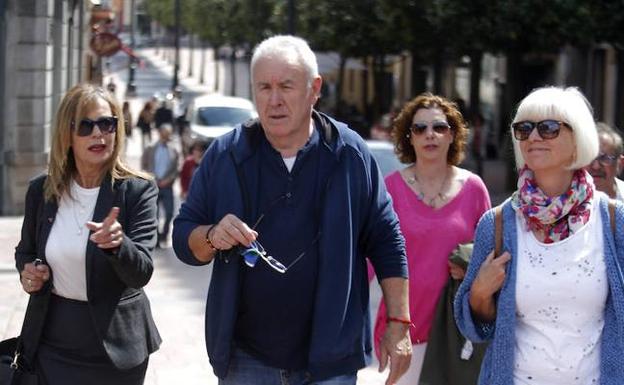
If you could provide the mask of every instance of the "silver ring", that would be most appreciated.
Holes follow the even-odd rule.
[[[31,279],[27,279],[27,283],[29,287],[32,287],[33,285],[33,283]]]

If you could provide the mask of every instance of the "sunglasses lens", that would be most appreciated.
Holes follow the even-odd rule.
[[[512,124],[512,126],[514,131],[514,135],[517,140],[522,141],[528,139],[534,127],[534,123],[526,121],[521,121],[523,122],[519,122]]]
[[[411,129],[412,133],[416,134],[420,134],[424,132],[426,130],[427,126],[427,124],[425,123],[420,122],[416,123],[413,123],[411,127]]]
[[[101,118],[99,119],[95,122],[100,129],[101,133],[112,133],[116,131],[117,119],[113,117],[104,117],[106,118]]]
[[[88,119],[83,119],[80,123],[78,127],[77,134],[79,136],[88,136],[92,133],[94,126],[95,122]]]
[[[432,127],[435,132],[438,133],[443,134],[441,133],[446,133],[450,127],[448,124],[449,123],[441,122],[435,122]]]
[[[538,123],[537,127],[539,135],[544,139],[552,139],[558,136],[560,129],[560,124],[558,121],[550,120],[545,120]]]
[[[254,267],[255,266],[257,261],[260,254],[257,250],[253,249],[249,249],[243,253],[243,258],[246,265],[250,267]]]

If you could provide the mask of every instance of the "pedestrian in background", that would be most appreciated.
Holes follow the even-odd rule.
[[[130,109],[130,105],[128,101],[124,101],[122,107],[122,112],[124,124],[125,129],[126,139],[128,139],[132,137],[133,122],[132,115]]]
[[[181,200],[185,200],[187,195],[193,174],[199,165],[208,145],[205,140],[200,139],[196,139],[192,144],[189,151],[190,153],[185,160],[182,166],[180,173],[181,196]]]
[[[173,113],[171,106],[172,102],[171,103],[172,96],[169,94],[161,103],[159,107],[155,110],[153,119],[155,127],[158,131],[163,124],[169,124],[173,127],[175,124]]]
[[[16,249],[15,257],[24,291],[31,294],[22,332],[25,358],[34,363],[41,383],[46,385],[85,384],[143,384],[149,354],[158,349],[161,340],[151,315],[149,302],[142,288],[148,283],[153,272],[152,253],[156,238],[156,186],[147,175],[131,170],[120,159],[125,135],[123,122],[117,120],[123,112],[106,89],[82,83],[70,89],[61,102],[55,120],[48,173],[31,181],[26,197],[25,214],[20,241]],[[34,262],[37,257],[43,263],[37,266]]]
[[[170,225],[173,218],[174,204],[173,185],[178,175],[179,169],[179,153],[171,141],[171,137],[173,130],[172,125],[167,123],[160,126],[159,131],[159,140],[143,152],[141,162],[143,170],[151,174],[155,177],[158,188],[158,215],[159,221],[164,220],[163,225],[158,234],[158,242],[157,247],[166,247],[169,235]]]
[[[410,329],[413,352],[410,370],[397,384],[418,384],[424,358],[438,300],[450,277],[460,281],[464,274],[462,267],[449,262],[448,256],[459,244],[473,241],[477,221],[490,206],[489,194],[482,180],[470,171],[457,167],[463,158],[467,132],[465,121],[454,103],[440,96],[425,92],[405,105],[393,123],[392,138],[400,161],[408,166],[387,176],[385,182],[392,199],[393,206],[398,215],[401,231],[405,237],[410,283],[409,287],[410,315],[414,327]],[[374,330],[376,352],[378,352],[387,324],[386,302],[381,301]],[[445,366],[449,361],[440,360],[438,369],[442,373],[452,368]],[[463,378],[464,383],[470,383],[471,378]],[[472,381],[476,381],[477,370]]]
[[[182,138],[184,134],[186,128],[187,122],[187,104],[183,97],[182,92],[182,88],[178,85],[174,90],[173,94],[172,105],[172,110],[175,123],[176,130],[180,138]]]
[[[467,337],[474,341],[490,341],[480,374],[479,384],[486,385],[530,384],[534,385],[607,384],[621,384],[624,377],[624,364],[622,331],[624,327],[624,290],[620,266],[624,261],[624,207],[619,201],[615,209],[615,233],[611,227],[608,196],[596,190],[592,179],[585,169],[598,154],[599,143],[591,108],[585,97],[575,88],[546,87],[534,90],[521,101],[511,127],[517,167],[519,171],[518,190],[502,205],[502,254],[494,257],[495,219],[493,209],[484,215],[477,228],[474,251],[464,280],[456,297],[455,314],[458,326]]]
[[[593,179],[597,189],[604,192],[611,198],[620,200],[624,200],[624,181],[616,177],[621,171],[624,160],[624,147],[622,138],[618,132],[608,125],[602,122],[596,123],[599,140],[599,154],[590,164],[587,169]]]
[[[151,101],[147,101],[140,112],[137,124],[141,131],[142,139],[142,149],[144,150],[150,145],[152,140],[151,135],[153,119],[153,104]]]
[[[355,384],[358,370],[369,362],[371,349],[366,256],[370,257],[381,283],[390,321],[380,348],[382,370],[390,359],[390,371],[387,384],[394,384],[408,368],[411,352],[409,337],[408,284],[403,238],[377,165],[361,137],[345,125],[313,109],[322,85],[315,56],[305,40],[291,36],[277,36],[266,40],[256,47],[251,62],[252,89],[259,118],[240,125],[211,144],[194,176],[189,193],[174,224],[173,241],[177,257],[190,265],[214,264],[206,311],[206,336],[209,359],[221,385],[273,385],[286,379],[290,384],[345,385]]]

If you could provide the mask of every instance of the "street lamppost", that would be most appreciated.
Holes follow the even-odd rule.
[[[181,17],[181,13],[180,0],[175,0],[174,10],[175,16],[175,42],[174,40],[175,47],[174,70],[172,88],[170,89],[175,90],[178,85],[179,60],[180,31]]]
[[[132,53],[129,58],[129,66],[128,83],[126,91],[126,96],[132,97],[136,95],[135,72],[137,66],[136,61],[134,54],[135,44],[135,25],[136,15],[135,4],[135,0],[131,0],[130,21],[130,46]]]
[[[295,0],[288,0],[288,34],[293,35],[294,35],[296,31],[294,30],[296,29],[295,25],[296,13],[295,4]]]

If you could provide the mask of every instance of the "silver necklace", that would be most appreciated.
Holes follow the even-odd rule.
[[[71,207],[72,216],[74,220],[75,224],[77,228],[77,232],[76,235],[81,236],[85,227],[86,220],[88,219],[88,215],[86,206],[81,203],[77,199],[70,198],[71,202],[72,202]],[[76,211],[76,205],[79,207]],[[75,212],[78,211],[78,214]]]
[[[417,199],[425,204],[429,206],[434,207],[436,200],[442,203],[447,200],[447,196],[442,193],[447,182],[449,173],[448,168],[443,180],[436,194],[426,200],[424,199],[426,198],[424,192],[422,188],[423,187],[418,178],[415,172],[407,178],[407,183],[412,186],[419,185],[416,194]]]

